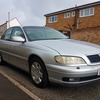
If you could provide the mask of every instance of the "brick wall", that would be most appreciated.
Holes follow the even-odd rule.
[[[94,15],[93,16],[81,17],[80,16],[80,10],[85,9],[87,8],[84,8],[78,9],[77,14],[77,21],[79,21],[77,24],[77,29],[79,29],[91,27],[96,27],[100,26],[100,4],[97,5],[88,7],[89,8],[94,7]],[[74,30],[75,19],[76,18],[72,17],[72,11],[68,11],[70,12],[70,17],[68,18],[64,18],[64,14],[67,12],[64,13],[64,12],[58,14],[54,14],[54,16],[58,16],[58,21],[53,23],[48,23],[48,21],[49,17],[50,17],[52,16],[47,16],[46,19],[46,26],[54,28],[54,29],[66,31],[70,30]]]
[[[7,27],[7,22],[5,23],[4,24],[0,26],[0,36],[6,31]]]
[[[73,39],[84,41],[87,41],[92,43],[99,44],[100,46],[100,27],[93,27],[95,28],[90,28],[80,29],[76,31],[72,32],[71,37]]]
[[[77,18],[81,21],[80,22],[78,25],[78,29],[86,28],[91,27],[93,27],[100,26],[100,5],[96,5],[95,7],[94,5],[94,15],[92,16],[85,17],[81,17]],[[81,9],[80,8],[80,10],[81,10]]]
[[[69,30],[69,25],[72,29],[72,25],[74,24],[74,17],[66,18],[64,18],[64,14],[66,13],[62,13],[58,15],[54,15],[58,17],[58,21],[53,23],[48,23],[49,17],[46,17],[46,26],[51,27],[57,30],[67,30],[65,29]]]

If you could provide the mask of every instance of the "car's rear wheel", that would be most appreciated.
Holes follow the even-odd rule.
[[[34,85],[40,88],[43,88],[47,86],[48,82],[48,77],[46,69],[44,63],[38,58],[34,58],[31,60],[30,67],[30,71],[31,77],[33,81]]]
[[[0,54],[0,65],[3,64],[3,61],[1,53]]]

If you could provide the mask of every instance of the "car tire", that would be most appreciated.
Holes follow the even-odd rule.
[[[1,53],[0,54],[0,65],[4,64],[3,63],[3,61]]]
[[[30,67],[30,72],[32,80],[35,86],[41,88],[45,88],[47,86],[48,82],[48,76],[47,71],[43,62],[41,62],[43,61],[38,58],[34,58],[31,60]]]

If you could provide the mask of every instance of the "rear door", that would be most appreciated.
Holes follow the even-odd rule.
[[[1,38],[0,43],[0,51],[2,55],[4,60],[8,61],[10,56],[10,52],[9,54],[10,50],[10,39],[13,28],[9,28],[3,35]]]
[[[3,37],[2,35],[2,40],[0,44],[1,49],[3,58],[5,61],[15,66],[25,70],[28,71],[28,66],[26,54],[25,43],[19,42],[12,40],[12,37],[17,36],[22,36],[20,37],[25,38],[24,34],[21,28],[19,27],[12,27],[14,28],[8,29],[8,30],[4,35]]]

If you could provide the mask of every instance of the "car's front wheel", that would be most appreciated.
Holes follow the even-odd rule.
[[[48,77],[46,69],[44,63],[38,58],[34,58],[31,60],[30,67],[30,71],[31,77],[33,81],[34,85],[40,88],[43,88],[47,86],[48,82]]]

